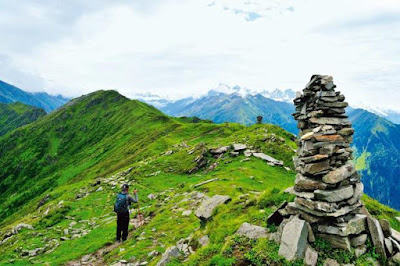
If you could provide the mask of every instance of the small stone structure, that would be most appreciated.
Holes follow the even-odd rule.
[[[296,195],[295,201],[282,206],[282,208],[269,217],[269,222],[280,224],[282,235],[276,237],[280,243],[279,253],[289,260],[298,259],[303,256],[307,247],[306,241],[313,242],[316,236],[326,239],[333,247],[348,250],[355,249],[356,253],[360,255],[366,250],[366,239],[370,238],[377,252],[384,257],[395,257],[400,251],[400,239],[396,239],[398,232],[392,229],[386,220],[379,221],[372,217],[364,207],[360,200],[363,193],[363,185],[352,161],[354,152],[350,146],[354,131],[344,109],[349,105],[344,101],[345,97],[339,92],[335,91],[335,86],[331,76],[319,75],[313,75],[302,93],[298,92],[294,101],[297,110],[293,115],[298,122],[299,134],[297,156],[293,158],[297,173],[294,187],[288,191]],[[302,219],[306,224],[295,219]],[[308,231],[308,237],[303,233]],[[281,219],[276,218],[281,215]],[[399,247],[394,250],[394,246]]]

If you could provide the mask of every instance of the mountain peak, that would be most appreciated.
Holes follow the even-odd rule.
[[[265,90],[261,93],[264,97],[273,99],[274,100],[283,102],[287,102],[291,103],[296,96],[296,92],[291,89],[281,90],[276,88],[275,90],[271,91],[269,91]]]
[[[114,90],[99,90],[94,92],[93,92],[76,98],[68,102],[65,106],[66,107],[74,106],[83,102],[85,102],[86,106],[86,108],[103,103],[109,103],[118,102],[124,100],[130,101],[129,100],[129,99],[122,95],[118,92]]]
[[[245,87],[241,87],[238,85],[231,87],[226,84],[222,83],[221,83],[215,88],[210,90],[207,94],[207,96],[214,96],[220,94],[227,94],[225,95],[237,94],[243,97],[245,97],[252,94],[252,91],[249,89]]]

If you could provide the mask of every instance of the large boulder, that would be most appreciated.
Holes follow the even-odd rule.
[[[279,251],[279,255],[285,258],[289,261],[292,261],[304,258],[305,251],[307,244],[308,232],[308,228],[307,223],[303,220],[302,220],[297,217],[292,218],[284,227],[281,239]]]
[[[231,200],[232,199],[228,196],[218,195],[214,195],[213,197],[204,199],[200,206],[199,207],[196,211],[195,215],[200,219],[204,220],[208,220],[212,215],[214,210],[220,205],[225,203]]]
[[[241,236],[244,236],[251,239],[266,238],[267,236],[267,230],[266,228],[250,224],[245,222],[246,223],[243,223],[236,233],[237,234]]]
[[[374,247],[375,245],[376,252],[385,258],[386,258],[385,248],[384,243],[384,235],[382,230],[380,224],[377,219],[371,217],[367,217],[367,221],[370,234]]]

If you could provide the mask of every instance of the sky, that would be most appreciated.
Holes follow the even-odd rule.
[[[0,0],[0,79],[28,91],[40,91],[74,97],[101,89],[115,89],[125,96],[132,97],[139,93],[152,93],[171,98],[177,98],[204,93],[222,83],[243,86],[255,90],[292,89],[296,91],[303,89],[312,74],[331,74],[339,90],[345,94],[350,104],[400,110],[400,1],[396,0],[173,0],[68,0],[64,1],[42,0]]]

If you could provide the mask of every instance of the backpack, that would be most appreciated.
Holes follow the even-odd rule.
[[[116,203],[115,201],[114,207],[114,211],[117,213],[125,213],[129,211],[128,208],[128,198],[126,194],[122,194],[120,192],[117,196]]]

